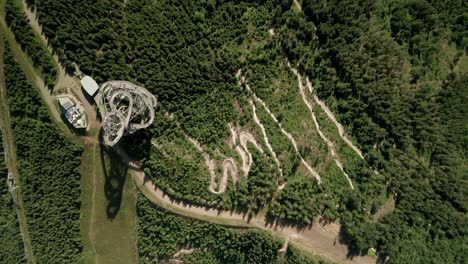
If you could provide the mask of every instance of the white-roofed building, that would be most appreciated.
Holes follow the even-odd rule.
[[[94,96],[98,90],[99,88],[99,86],[96,81],[89,76],[85,76],[81,79],[81,83],[84,89],[90,96]]]
[[[63,114],[70,124],[74,127],[79,129],[82,128],[86,128],[87,125],[86,120],[86,116],[82,105],[77,103],[77,99],[73,96],[69,94],[64,94],[56,96],[60,106]]]

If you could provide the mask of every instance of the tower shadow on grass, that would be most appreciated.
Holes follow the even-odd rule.
[[[121,207],[123,190],[125,182],[127,176],[128,168],[124,162],[120,158],[113,148],[103,144],[102,137],[102,130],[100,130],[99,135],[101,147],[100,148],[100,155],[102,167],[104,173],[105,181],[104,190],[107,201],[106,214],[109,219],[114,219],[117,215]]]

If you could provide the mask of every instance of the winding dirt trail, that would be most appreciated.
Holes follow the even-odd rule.
[[[6,29],[4,33],[3,30],[7,28],[2,18],[0,18],[0,88],[0,132],[3,136],[3,149],[5,157],[5,164],[8,170],[8,173],[13,177],[13,185],[20,186],[20,176],[17,165],[16,150],[11,122],[11,118],[9,108],[5,80],[5,70],[4,59],[3,57],[6,43],[4,43],[4,34],[8,33]],[[21,235],[24,248],[24,256],[27,263],[36,263],[36,262],[31,241],[29,234],[29,229],[24,210],[24,203],[21,188],[12,187],[16,189],[16,199],[13,199],[16,205],[15,208],[17,220]],[[11,41],[10,41],[12,49],[14,45]],[[1,183],[6,185],[6,182]]]
[[[347,255],[348,251],[346,245],[340,244],[337,240],[339,233],[339,225],[335,224],[321,225],[317,223],[313,224],[311,228],[302,229],[274,224],[267,223],[262,217],[254,216],[249,219],[248,215],[198,206],[181,202],[171,198],[164,193],[145,176],[144,172],[138,171],[132,171],[133,179],[136,185],[145,196],[148,199],[154,203],[175,213],[184,216],[223,225],[253,227],[273,232],[287,239],[289,238],[289,243],[293,243],[304,249],[334,261],[342,263],[368,264],[375,263],[375,259],[367,256],[350,258]]]
[[[262,148],[257,142],[253,136],[253,135],[244,131],[242,131],[241,133],[240,131],[239,141],[241,146],[247,155],[246,157],[248,158],[247,164],[248,164],[247,170],[245,176],[248,176],[253,160],[252,154],[251,153],[248,149],[248,145],[246,145],[250,142],[253,146],[254,145],[257,150],[262,154],[264,154],[264,152]]]
[[[238,134],[236,130],[232,124],[228,124],[231,134],[231,141],[229,145],[232,149],[233,149],[240,155],[242,162],[242,166],[241,168],[244,173],[244,177],[247,177],[250,170],[249,159],[249,157],[241,146],[237,144],[238,136]]]
[[[250,170],[249,162],[249,158],[241,146],[237,145],[236,147],[235,145],[235,150],[241,157],[242,162],[242,166],[241,168],[244,173],[244,177],[247,177]]]
[[[280,129],[280,130],[289,140],[292,144],[294,148],[296,153],[299,157],[301,161],[301,162],[307,169],[310,173],[310,174],[316,178],[319,183],[321,183],[321,178],[319,174],[304,160],[302,156],[299,152],[298,149],[297,144],[293,136],[283,128],[282,124],[278,121],[276,117],[270,110],[264,101],[259,98],[252,90],[246,81],[245,76],[242,76],[242,74],[241,70],[239,70],[236,75],[239,81],[240,86],[244,85],[247,90],[251,95],[256,102],[259,103],[270,116],[274,121]]]
[[[191,254],[196,250],[198,249],[195,248],[192,248],[188,249],[181,249],[175,253],[172,257],[175,258],[177,258],[183,255],[186,255]]]
[[[230,158],[225,159],[222,164],[223,171],[221,180],[219,184],[215,181],[218,177],[216,174],[216,162],[210,157],[208,153],[204,151],[200,143],[194,139],[187,136],[187,138],[197,149],[204,157],[206,166],[207,166],[210,173],[210,183],[209,190],[214,194],[221,194],[225,192],[227,185],[229,175],[231,176],[233,183],[236,183],[238,179],[238,170],[234,160]],[[215,189],[218,188],[218,190]]]
[[[209,191],[215,194],[221,194],[226,191],[229,175],[235,185],[238,180],[238,169],[235,161],[233,158],[229,157],[224,160],[222,164],[222,176],[219,185],[215,179],[219,178],[216,174],[216,163],[203,148],[199,142],[188,136],[186,137],[204,157],[206,166],[207,166],[210,173],[210,182]],[[231,148],[238,152],[242,160],[242,168],[245,177],[247,177],[251,167],[253,160],[251,152],[248,149],[248,143],[250,143],[254,146],[263,154],[265,153],[261,147],[250,133],[243,131],[239,133],[230,123],[229,125],[231,132]],[[238,140],[240,145],[237,145],[237,138]]]
[[[334,123],[337,128],[339,132],[339,134],[343,141],[351,147],[361,159],[364,159],[364,157],[361,150],[356,146],[353,143],[346,135],[345,131],[343,127],[337,120],[333,113],[326,105],[323,101],[321,101],[313,91],[313,87],[308,77],[306,79],[306,84],[308,88],[310,93],[313,94],[314,101],[318,104],[327,115],[332,122]]]
[[[295,0],[293,1],[295,6],[298,8],[299,12],[302,12],[302,7],[298,0]]]
[[[325,136],[321,129],[314,112],[312,104],[309,101],[306,96],[304,89],[302,76],[298,73],[297,69],[293,68],[288,61],[288,66],[297,78],[298,82],[299,90],[302,98],[310,113],[314,124],[319,135],[326,144],[331,154],[334,159],[335,163],[339,168],[343,174],[346,178],[352,190],[354,188],[353,184],[348,174],[344,171],[343,164],[340,159],[336,151],[335,144]]]
[[[94,222],[95,218],[96,204],[96,166],[93,166],[93,176],[92,174],[93,180],[92,193],[91,210],[89,223],[88,230],[88,236],[90,241],[94,251],[95,249],[96,234],[94,228],[95,223]],[[100,157],[96,157],[96,152],[97,144],[93,142],[93,159],[97,159]],[[95,257],[95,263],[99,263],[99,258]]]
[[[277,155],[271,145],[265,129],[263,125],[257,115],[255,105],[251,99],[249,99],[249,104],[251,105],[253,113],[253,117],[254,121],[259,127],[263,135],[264,142],[273,158],[276,164],[281,177],[283,177],[283,174],[280,163],[277,157]],[[284,184],[279,187],[280,189],[284,188]]]

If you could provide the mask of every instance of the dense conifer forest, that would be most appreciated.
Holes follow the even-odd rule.
[[[464,263],[468,257],[467,232],[468,188],[467,137],[468,64],[467,53],[467,2],[458,0],[362,1],[326,1],[302,0],[302,13],[292,6],[292,1],[155,1],[149,0],[107,1],[29,0],[29,4],[37,10],[46,35],[63,63],[71,70],[76,62],[84,73],[92,75],[99,82],[111,79],[128,79],[141,84],[157,95],[160,103],[159,118],[153,127],[124,142],[143,162],[152,180],[173,197],[209,206],[244,209],[254,213],[266,209],[271,217],[306,224],[320,216],[342,223],[341,240],[349,245],[351,254],[365,254],[374,247],[386,263]],[[288,129],[298,129],[298,122],[287,123],[288,111],[305,112],[294,105],[294,94],[290,93],[277,99],[273,93],[271,79],[280,76],[286,90],[297,85],[286,65],[288,61],[309,77],[319,98],[325,101],[363,152],[364,160],[345,154],[345,169],[356,186],[354,190],[343,189],[343,182],[332,181],[338,173],[329,160],[316,158],[315,153],[327,153],[322,145],[314,146],[314,152],[305,148],[297,152],[322,170],[324,184],[318,185],[301,171],[297,155],[279,155],[284,165],[284,178],[289,184],[277,194],[270,184],[280,177],[270,164],[257,158],[250,178],[231,187],[222,195],[214,196],[207,189],[208,175],[201,156],[186,138],[192,137],[202,144],[210,155],[219,158],[232,153],[223,143],[229,139],[228,123],[237,123],[259,133],[250,122],[249,93],[238,85],[235,75],[240,68],[246,71],[254,92],[270,104]],[[189,241],[170,232],[158,231],[160,235],[150,232],[146,218],[161,222],[160,230],[174,222],[184,235],[187,221],[162,213],[139,200],[140,236],[139,248],[141,257],[168,257]],[[50,133],[55,130],[45,128],[48,118],[44,109],[29,108],[35,100],[25,93],[21,101],[32,100],[25,108],[11,106],[12,115],[35,116],[28,124],[18,122],[15,127]],[[259,117],[264,123],[275,150],[293,152],[292,147],[279,132],[264,110],[256,102]],[[207,242],[201,238],[190,237],[200,247],[221,246],[214,242],[227,239],[241,248],[251,242],[252,237],[263,239],[263,235],[249,231],[239,236],[223,229],[224,238]],[[225,253],[224,249],[216,248],[207,252],[201,251],[190,257],[210,259],[214,263],[247,259],[248,251]],[[257,263],[270,262],[268,252],[277,247],[275,239],[268,239]],[[174,154],[189,152],[176,158],[151,145],[154,140],[161,146],[176,145]],[[396,205],[380,217],[375,217],[388,200]],[[73,178],[75,162],[70,160],[65,169]],[[65,143],[62,147],[78,153],[80,149]],[[76,181],[67,181],[71,194]],[[210,225],[200,224],[200,228],[219,229]],[[37,142],[50,140],[42,136]],[[220,257],[222,252],[227,254],[225,260]],[[274,36],[267,36],[271,28]]]
[[[466,17],[467,4],[461,1],[449,1],[448,5],[442,5],[435,1],[385,1],[381,2],[365,1],[359,4],[353,1],[330,1],[325,5],[317,1],[303,1],[305,17],[317,26],[318,43],[314,60],[305,60],[301,57],[295,58],[316,81],[319,95],[334,105],[341,121],[349,127],[367,153],[366,160],[385,175],[388,191],[393,193],[396,198],[396,210],[377,223],[367,224],[351,221],[345,225],[345,230],[355,249],[362,250],[374,245],[394,263],[422,263],[428,260],[438,263],[462,263],[466,256],[466,225],[468,204],[466,192],[467,183],[466,138],[467,110],[460,101],[467,101],[468,89],[466,61],[467,36]],[[305,47],[308,40],[297,38]],[[365,203],[366,197],[359,197],[360,203]],[[459,129],[452,127],[456,122]]]
[[[40,38],[35,35],[27,17],[25,17],[22,8],[21,1],[15,0],[6,0],[5,13],[5,19],[8,25],[14,34],[16,40],[20,45],[23,50],[29,54],[35,67],[39,69],[43,76],[46,85],[51,88],[53,87],[57,72],[52,59],[47,50],[46,46],[42,43]]]
[[[139,196],[137,204],[139,239],[138,244],[140,263],[152,263],[156,260],[162,261],[171,259],[180,248],[191,249],[196,249],[194,254],[190,254],[183,257],[183,261],[189,263],[208,263],[212,264],[231,263],[249,263],[253,264],[262,263],[297,263],[320,264],[331,263],[317,256],[311,256],[299,250],[294,246],[290,245],[284,256],[278,256],[277,252],[282,247],[282,241],[266,232],[253,229],[231,229],[216,225],[178,217],[152,205],[146,198]]]
[[[3,137],[0,132],[0,206],[0,234],[2,234],[0,238],[0,263],[26,263],[24,256],[24,249],[16,214],[12,195],[8,189],[7,180],[8,171],[6,166],[3,145]]]
[[[80,206],[80,189],[78,169],[82,148],[74,144],[59,131],[52,122],[46,108],[35,89],[27,79],[18,63],[14,59],[11,50],[6,47],[4,56],[5,72],[5,83],[7,88],[8,104],[11,117],[22,191],[28,228],[35,257],[38,263],[76,263],[80,259],[82,248],[79,226]]]

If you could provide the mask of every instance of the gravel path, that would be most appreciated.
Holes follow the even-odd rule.
[[[192,138],[187,136],[188,140],[196,147],[199,152],[201,152],[205,160],[205,163],[210,173],[210,184],[209,188],[210,192],[216,194],[220,194],[224,193],[226,189],[229,175],[231,176],[233,183],[236,183],[238,179],[238,169],[235,162],[232,158],[228,158],[224,160],[222,164],[223,172],[221,180],[219,184],[215,181],[218,177],[216,174],[216,162],[211,158],[207,152],[205,152],[199,142]]]
[[[248,176],[253,160],[252,154],[251,153],[248,149],[248,145],[246,145],[250,142],[261,154],[265,154],[262,148],[257,142],[253,136],[253,135],[247,132],[243,131],[240,134],[239,139],[242,149],[247,153],[248,161],[247,163],[248,165],[245,177],[246,176]]]

